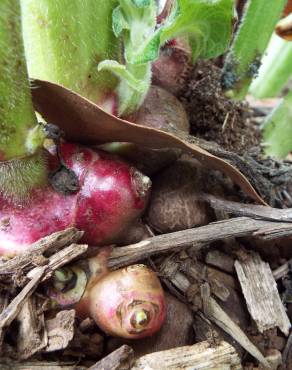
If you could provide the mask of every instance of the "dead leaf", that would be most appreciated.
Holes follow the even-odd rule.
[[[246,194],[259,203],[267,205],[252,186],[246,177],[237,169],[229,163],[220,158],[213,155],[191,142],[191,136],[184,135],[183,139],[175,135],[156,129],[137,125],[121,119],[107,113],[95,104],[83,97],[62,86],[46,81],[36,80],[32,80],[32,87],[31,91],[35,108],[48,122],[56,124],[64,131],[67,140],[89,145],[118,141],[123,142],[129,142],[155,149],[168,148],[177,148],[189,153],[201,162],[204,166],[219,170],[229,176]],[[182,133],[178,133],[180,137]]]

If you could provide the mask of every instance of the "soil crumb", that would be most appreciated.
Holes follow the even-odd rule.
[[[242,154],[251,148],[259,145],[260,139],[260,135],[259,128],[256,126],[251,118],[251,112],[248,107],[247,103],[243,103],[230,100],[225,96],[220,83],[222,70],[210,62],[201,61],[195,66],[191,72],[184,88],[181,92],[179,98],[184,105],[190,119],[191,129],[191,134],[197,137],[210,141],[214,141],[227,150]]]

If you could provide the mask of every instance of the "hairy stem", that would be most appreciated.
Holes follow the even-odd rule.
[[[31,100],[23,49],[23,44],[20,29],[20,13],[18,0],[1,0],[0,3],[0,160],[2,161],[24,156],[34,153],[41,144],[43,138],[40,127],[38,128],[36,119]]]
[[[251,93],[258,98],[265,98],[278,96],[283,88],[285,87],[292,76],[292,43],[284,40],[274,34],[271,40],[266,55],[263,59],[262,65],[259,71],[259,75],[252,84],[250,90]]]
[[[116,80],[114,76],[106,71],[98,73],[97,66],[103,59],[114,59],[119,60],[119,44],[112,31],[112,11],[117,4],[117,0],[64,0],[60,1],[52,0],[21,0],[24,39],[29,73],[31,77],[47,80],[60,84],[77,92],[98,104],[102,104],[112,92],[116,84]]]
[[[279,19],[287,0],[248,0],[245,6],[244,13],[242,20],[226,58],[224,68],[222,83],[224,88],[229,91],[230,95],[237,99],[243,99],[247,92],[252,79],[256,76],[260,65],[262,56],[267,46],[276,24]]]
[[[292,119],[292,90],[288,94],[281,102],[272,112],[267,118],[263,128],[263,137],[265,148],[265,152],[266,154],[274,157],[283,158],[292,150],[292,127],[291,123]]]

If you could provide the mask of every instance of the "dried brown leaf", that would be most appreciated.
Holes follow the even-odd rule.
[[[189,153],[201,162],[204,166],[222,171],[231,178],[234,182],[240,186],[243,191],[258,203],[265,204],[263,200],[252,186],[246,177],[237,169],[229,163],[220,158],[213,155],[192,142],[191,137],[182,136],[183,138],[177,136],[160,130],[134,124],[116,117],[103,111],[100,107],[79,95],[59,85],[47,81],[33,80],[31,89],[34,104],[36,109],[48,122],[56,124],[65,132],[66,139],[85,144],[98,144],[117,141],[126,142],[130,142],[155,149],[160,148],[177,148]]]

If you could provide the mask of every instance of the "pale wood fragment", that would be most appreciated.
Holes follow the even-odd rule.
[[[49,251],[52,253],[72,243],[76,243],[82,236],[83,232],[78,230],[74,228],[68,228],[68,229],[54,233],[46,237],[45,237],[34,243],[23,253],[7,261],[0,263],[0,275],[14,274],[17,269],[22,269],[33,264],[34,259],[46,252]]]
[[[186,248],[191,247],[201,249],[204,243],[209,243],[216,240],[228,239],[236,237],[258,235],[265,235],[265,237],[276,238],[280,235],[290,235],[292,232],[292,225],[284,222],[256,220],[245,217],[239,217],[213,223],[203,226],[191,229],[165,234],[152,237],[135,244],[129,245],[124,247],[114,248],[108,263],[110,268],[117,268],[138,262],[151,256],[165,253],[181,251]]]
[[[189,370],[194,370],[198,369],[205,370],[238,370],[242,369],[239,356],[233,347],[228,343],[223,341],[218,346],[214,346],[206,341],[190,346],[180,347],[169,350],[154,353],[146,355],[137,360],[131,370],[182,370],[180,369]]]
[[[132,369],[132,367],[134,360],[134,353],[132,349],[132,348],[127,345],[124,345],[119,348],[101,360],[91,367],[90,366],[89,370],[128,370]]]
[[[209,320],[213,322],[217,325],[232,337],[248,352],[254,357],[262,364],[268,369],[270,369],[269,363],[258,349],[249,339],[237,324],[235,324],[220,306],[210,295],[210,286],[206,283],[201,286],[201,292],[203,303],[204,313]]]
[[[235,267],[242,290],[251,316],[256,323],[258,330],[262,333],[266,330],[277,327],[286,335],[288,335],[291,325],[280,297],[274,277],[269,264],[263,261],[258,253],[251,252],[245,254],[244,258],[240,261],[238,259],[235,263]]]
[[[47,320],[45,324],[47,332],[48,340],[48,344],[46,348],[45,347],[45,352],[50,352],[65,349],[73,338],[74,334],[75,312],[74,308],[73,310],[65,310],[58,312],[55,318]]]
[[[17,317],[17,319],[19,322],[19,328],[17,340],[17,351],[19,359],[27,359],[44,348],[47,344],[48,339],[47,334],[44,323],[44,315],[42,311],[39,306],[38,298],[36,296],[32,296],[25,302],[20,312]]]

